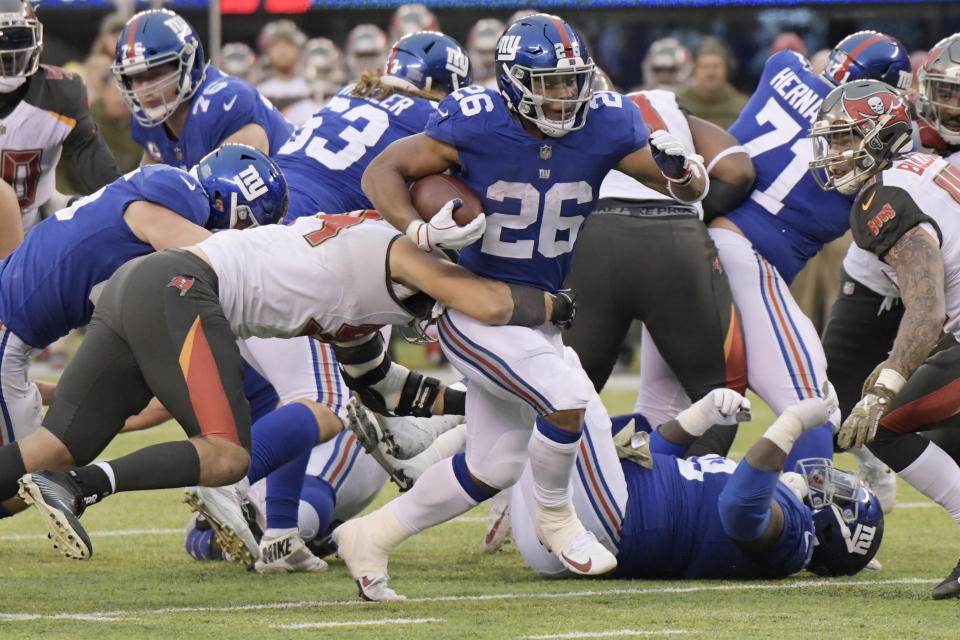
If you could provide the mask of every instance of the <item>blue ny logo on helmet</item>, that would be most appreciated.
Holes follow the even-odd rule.
[[[206,226],[210,229],[241,229],[275,223],[282,219],[288,208],[288,189],[286,181],[280,169],[267,155],[252,147],[240,144],[226,144],[202,158],[190,171],[200,183],[210,202],[211,214]]]
[[[436,31],[422,31],[402,37],[394,45],[384,67],[384,76],[380,79],[387,84],[393,83],[406,88],[425,90],[441,90],[448,94],[471,84],[472,78],[469,57],[465,49],[453,38]]]
[[[841,40],[832,51],[823,72],[823,77],[834,86],[858,80],[878,80],[900,90],[908,89],[912,79],[912,68],[907,52],[897,38],[875,31],[866,30],[854,33]]]
[[[807,458],[797,462],[796,470],[806,482],[807,494],[804,499],[805,503],[814,510],[813,519],[815,537],[813,550],[806,569],[814,573],[827,576],[853,575],[865,567],[878,551],[884,530],[884,517],[879,501],[873,493],[863,486],[859,477],[854,473],[834,468],[830,460],[821,458]]]
[[[121,94],[134,117],[144,126],[157,126],[163,122],[184,102],[191,98],[203,82],[206,68],[206,63],[201,43],[195,30],[184,18],[166,8],[139,12],[130,18],[119,35],[114,62],[111,69]],[[148,81],[135,87],[134,76],[168,64],[170,71],[162,76],[151,76]],[[170,86],[176,87],[174,96],[167,96]]]
[[[535,125],[543,133],[553,138],[584,127],[588,113],[588,106],[593,94],[592,82],[595,66],[580,35],[566,22],[554,15],[536,14],[518,20],[508,26],[499,39],[495,53],[497,85],[510,108]]]

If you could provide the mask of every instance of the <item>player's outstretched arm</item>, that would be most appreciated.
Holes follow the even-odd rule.
[[[153,247],[157,251],[174,247],[185,247],[197,244],[210,236],[211,232],[163,206],[145,201],[135,201],[128,206],[123,216],[125,221],[137,238]]]
[[[709,188],[709,179],[699,156],[688,153],[679,140],[665,130],[653,131],[648,145],[629,154],[620,161],[616,168],[651,188],[684,203],[694,203],[700,201],[707,195]]]
[[[717,388],[678,414],[676,418],[660,426],[652,432],[650,446],[652,452],[681,456],[692,443],[714,425],[731,425],[751,419],[749,400],[732,389]]]
[[[17,196],[13,188],[7,182],[0,180],[0,231],[0,259],[4,258],[14,251],[22,242],[24,237],[21,213]]]
[[[399,230],[405,232],[412,222],[420,222],[421,218],[412,203],[407,183],[428,175],[442,173],[451,167],[459,165],[459,158],[455,147],[421,133],[395,141],[369,163],[362,177],[362,189],[379,213]]]
[[[729,133],[715,124],[694,116],[687,117],[695,148],[702,157],[710,180],[710,189],[703,201],[704,215],[704,222],[709,222],[711,218],[730,212],[746,198],[752,188],[756,175],[753,164],[745,148]]]
[[[269,137],[266,131],[261,125],[254,123],[248,123],[235,132],[225,138],[221,144],[239,143],[253,147],[264,153],[269,155],[270,149],[270,142]]]
[[[724,531],[741,547],[752,552],[759,551],[776,543],[783,528],[783,511],[773,497],[780,471],[796,439],[804,432],[824,424],[837,409],[838,401],[832,385],[826,381],[823,391],[823,397],[806,399],[788,407],[744,457],[719,496],[718,509]]]
[[[480,277],[442,257],[421,251],[409,238],[403,237],[394,242],[390,251],[390,274],[394,280],[412,288],[426,293],[442,304],[490,325],[538,326],[548,321],[561,325],[572,323],[574,308],[572,297],[562,292],[552,294],[530,287],[509,284]]]

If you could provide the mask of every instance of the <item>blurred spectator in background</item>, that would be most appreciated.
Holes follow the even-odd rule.
[[[918,71],[926,59],[928,54],[928,50],[915,50],[909,56],[913,74],[910,89],[914,94],[918,91],[919,86]]]
[[[682,103],[695,115],[726,129],[736,120],[747,101],[748,97],[735,89],[728,81],[728,74],[731,63],[728,47],[717,38],[707,36],[702,38],[694,54],[694,64],[692,81],[675,92]]]
[[[676,38],[666,37],[653,42],[647,50],[642,64],[643,78],[643,90],[661,89],[675,91],[689,80],[693,67],[691,55],[688,49],[681,44]]]
[[[76,69],[71,69],[80,74],[87,86],[87,92],[88,98],[92,103],[103,92],[105,84],[113,83],[110,77],[109,69],[113,61],[113,56],[108,56],[101,53],[92,53],[86,59],[83,64]]]
[[[221,47],[220,56],[220,68],[224,73],[241,78],[254,85],[258,84],[262,79],[262,71],[258,63],[257,57],[253,49],[243,42],[228,42]]]
[[[311,92],[309,97],[293,104],[285,111],[285,115],[290,122],[299,127],[315,113],[321,109],[328,99],[338,91],[346,82],[346,70],[343,54],[333,41],[327,38],[315,38],[308,41],[305,49],[304,68],[303,73]]]
[[[272,102],[282,114],[288,106],[309,96],[310,90],[301,72],[301,53],[306,43],[306,37],[291,20],[284,19],[267,23],[261,30],[256,42],[261,54],[266,60],[265,79],[255,86],[261,94]]]
[[[496,90],[495,65],[494,54],[498,40],[505,27],[503,23],[493,18],[486,18],[477,21],[469,31],[466,43],[473,75],[474,84],[481,85]]]
[[[807,58],[808,50],[802,38],[792,31],[786,31],[779,34],[772,43],[767,57],[771,56],[783,50],[792,50]]]
[[[114,57],[119,35],[125,25],[126,19],[122,13],[118,12],[113,12],[104,16],[99,25],[98,34],[96,39],[91,47],[91,54],[104,54],[108,56],[112,59]]]
[[[389,28],[389,38],[388,43],[391,45],[404,36],[421,31],[439,31],[439,24],[435,15],[423,3],[410,3],[399,6],[391,17]]]
[[[368,68],[381,69],[385,63],[388,51],[387,36],[380,28],[375,25],[367,23],[358,25],[349,32],[345,47],[346,61],[349,81],[358,80],[363,70]]]
[[[511,15],[506,22],[506,25],[509,25],[521,19],[538,13],[538,11],[530,9],[520,9],[511,14]]]

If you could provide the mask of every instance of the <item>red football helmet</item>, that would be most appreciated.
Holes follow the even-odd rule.
[[[809,135],[814,142],[814,159],[808,167],[824,190],[836,190],[844,194],[854,194],[865,181],[888,166],[897,153],[911,140],[912,127],[910,103],[888,84],[875,80],[866,80],[841,85],[830,92],[824,99]]]

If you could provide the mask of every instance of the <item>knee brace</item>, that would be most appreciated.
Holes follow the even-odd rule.
[[[381,335],[376,333],[357,342],[334,344],[334,351],[340,365],[341,372],[348,387],[356,393],[367,407],[383,415],[398,416],[431,417],[433,405],[439,393],[440,383],[438,379],[420,374],[394,362],[387,352]]]

